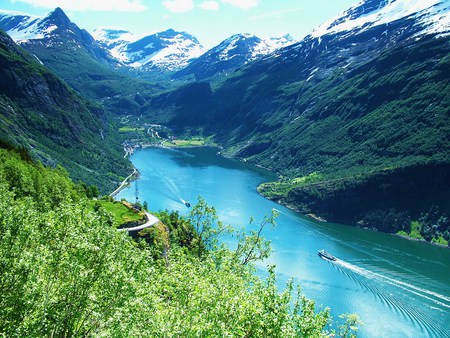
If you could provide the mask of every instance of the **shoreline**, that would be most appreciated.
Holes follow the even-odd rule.
[[[392,233],[392,235],[402,238],[406,239],[407,240],[416,242],[420,242],[433,245],[438,247],[450,249],[450,246],[434,242],[429,242],[424,239],[415,238],[400,234],[396,233]]]
[[[366,230],[374,231],[402,238],[410,241],[419,242],[436,246],[438,247],[450,249],[450,246],[434,242],[428,241],[424,239],[413,238],[411,237],[396,233],[390,233],[381,231],[374,228],[361,227],[356,225],[350,224],[338,223],[345,225]],[[288,204],[280,203],[280,199],[272,198],[267,197],[263,195],[257,190],[257,193],[264,198],[268,199],[295,212],[299,214],[313,219],[317,221],[327,223],[329,222],[334,223],[334,222],[325,219],[312,213],[304,214],[299,209],[292,205]]]
[[[117,189],[115,189],[111,194],[110,192],[109,196],[114,198],[123,188],[125,188],[127,182],[131,177],[137,173],[139,173],[137,169],[133,166],[133,173],[132,173],[123,180]]]
[[[264,198],[265,198],[296,212],[303,216],[308,217],[316,221],[321,222],[327,222],[329,221],[313,213],[309,213],[305,214],[299,211],[299,209],[292,205],[281,203],[280,199],[272,199],[261,194],[256,187],[257,193]],[[223,148],[218,145],[200,145],[178,146],[176,145],[168,147],[161,144],[144,144],[139,148],[151,148],[176,149],[190,148],[209,147],[217,148],[221,150]],[[388,234],[403,238],[407,240],[426,243],[431,244],[436,246],[450,249],[450,247],[442,244],[433,242],[429,242],[424,239],[418,239],[407,236],[394,233],[386,233]],[[273,173],[273,171],[258,165],[249,163],[238,158],[226,156],[219,150],[216,154],[224,158],[233,159],[237,160],[242,163],[248,165],[253,166],[257,168],[263,169]],[[126,183],[130,177],[134,175],[138,171],[134,167],[134,172],[125,179],[121,184],[110,196],[114,197],[114,196],[124,188]],[[362,228],[355,225],[351,224],[347,224],[348,226]],[[378,232],[383,232],[376,229],[369,229]]]

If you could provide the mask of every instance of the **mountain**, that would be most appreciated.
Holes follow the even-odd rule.
[[[0,140],[24,147],[30,151],[33,157],[50,166],[62,165],[69,170],[72,178],[96,185],[105,193],[110,191],[132,169],[122,155],[122,147],[114,137],[110,124],[106,119],[105,112],[98,106],[82,98],[50,71],[41,64],[37,58],[15,44],[9,36],[0,31]]]
[[[171,29],[142,37],[136,36],[127,31],[106,29],[99,29],[94,32],[95,38],[103,44],[117,60],[130,67],[144,71],[149,70],[172,71],[178,70],[185,67],[191,59],[197,58],[205,52],[204,48],[196,38],[191,35],[184,32],[178,32]]]
[[[57,8],[43,19],[4,11],[0,12],[0,28],[6,31],[18,43],[29,52],[37,57],[41,63],[52,70],[62,78],[73,88],[84,95],[96,99],[102,99],[123,94],[127,95],[145,91],[146,89],[151,90],[153,86],[130,78],[117,71],[121,67],[120,63],[85,30],[81,29],[68,18],[62,9]]]
[[[181,123],[177,116],[194,116],[191,127],[204,127],[225,149],[223,153],[276,171],[280,175],[281,181],[260,187],[261,193],[306,213],[314,213],[329,220],[394,231],[404,228],[408,218],[417,219],[434,206],[439,206],[441,214],[450,214],[449,177],[445,173],[450,163],[450,118],[448,108],[450,104],[450,40],[450,2],[441,0],[413,1],[399,0],[379,1],[367,0],[360,3],[314,31],[298,43],[281,49],[241,67],[195,105],[190,102],[184,106],[178,101],[155,100],[154,111],[147,107],[148,117],[170,113],[173,118],[166,123]],[[198,77],[203,78],[214,73],[198,62],[199,58],[188,67],[199,66]],[[386,191],[398,198],[391,211],[386,198]],[[412,196],[418,200],[414,203],[406,203]],[[426,176],[428,180],[424,188],[423,180]]]
[[[97,61],[104,64],[115,63],[114,59],[110,56],[108,52],[99,46],[91,35],[85,30],[79,28],[76,24],[72,23],[61,8],[57,8],[47,16],[43,18],[35,17],[23,14],[17,14],[0,10],[0,28],[4,30],[18,43],[24,48],[32,50],[42,51],[42,48],[51,49],[61,46],[68,49],[76,54],[80,51],[86,52]],[[37,46],[43,46],[39,50]]]
[[[435,33],[447,35],[450,28],[450,20],[448,15],[449,5],[447,1],[439,0],[366,0],[351,8],[345,12],[340,16],[325,23],[313,31],[312,37],[318,37],[328,35],[338,35],[342,36],[360,34],[368,31],[376,27],[388,27],[391,23],[395,23],[400,21],[414,23],[419,29],[421,34],[431,34]],[[387,28],[386,32],[390,31]]]
[[[214,47],[198,58],[194,60],[185,68],[175,73],[174,77],[177,78],[194,75],[196,80],[201,80],[212,77],[216,75],[221,75],[230,73],[248,62],[253,61],[263,56],[268,54],[274,50],[283,46],[293,43],[293,39],[290,35],[286,35],[279,37],[274,37],[264,40],[250,34],[236,34],[225,40],[218,45]]]
[[[296,41],[292,35],[288,34],[284,34],[276,36],[271,36],[265,39],[265,43],[269,46],[269,52],[273,52],[274,50],[288,46],[294,44]]]

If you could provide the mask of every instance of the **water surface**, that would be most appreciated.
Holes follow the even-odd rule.
[[[342,313],[357,313],[364,323],[358,336],[368,337],[450,337],[450,250],[418,242],[410,241],[391,235],[335,224],[318,222],[298,214],[260,196],[255,189],[262,182],[275,179],[271,173],[217,156],[215,148],[195,148],[180,150],[150,148],[137,151],[130,159],[142,175],[136,185],[140,202],[147,201],[150,210],[176,210],[185,215],[188,211],[182,200],[194,203],[200,195],[211,205],[215,206],[222,221],[239,228],[247,225],[250,217],[254,217],[257,223],[274,208],[280,211],[276,228],[265,232],[265,237],[271,240],[274,252],[269,260],[261,264],[261,269],[268,264],[275,264],[281,286],[292,276],[301,287],[304,294],[315,300],[318,305],[329,306],[335,319]],[[335,264],[319,258],[316,253],[320,249],[325,249],[340,258]],[[134,181],[129,188],[120,192],[117,198],[126,198],[131,201],[135,200],[136,186]]]

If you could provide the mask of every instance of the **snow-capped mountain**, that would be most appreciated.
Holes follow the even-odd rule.
[[[63,46],[68,48],[85,49],[97,60],[115,68],[123,66],[142,72],[157,70],[164,72],[168,71],[173,72],[182,70],[191,65],[193,61],[202,56],[202,62],[210,63],[202,66],[210,69],[200,77],[206,77],[233,69],[267,54],[279,48],[294,43],[293,38],[288,34],[263,40],[250,34],[240,34],[232,36],[207,52],[197,39],[190,34],[169,29],[165,31],[147,35],[135,35],[127,30],[107,29],[98,29],[91,35],[86,31],[81,29],[68,18],[62,9],[57,8],[46,17],[42,18],[16,12],[0,11],[0,28],[6,31],[17,43],[21,44],[45,62],[45,58],[39,56],[44,50],[34,50],[52,46]],[[193,68],[197,68],[198,62],[194,62]],[[190,72],[191,66],[186,74]]]
[[[85,30],[80,28],[70,20],[61,8],[57,8],[47,16],[42,18],[14,12],[0,11],[0,28],[6,31],[12,37],[15,42],[20,44],[30,51],[37,55],[34,51],[35,48],[64,46],[65,49],[80,50],[84,50],[91,54],[94,58],[103,63],[115,63],[107,51],[100,47],[91,35]]]
[[[144,36],[133,35],[130,31],[103,29],[96,30],[92,36],[85,30],[81,29],[68,18],[62,9],[57,8],[46,17],[42,18],[16,12],[0,11],[0,28],[4,30],[18,43],[30,47],[31,45],[50,46],[70,44],[72,48],[86,48],[94,57],[115,67],[121,65],[145,71],[156,69],[166,71],[173,71],[178,70],[186,66],[190,60],[203,54],[205,50],[196,38],[184,32],[177,32],[171,29],[162,32]]]
[[[104,47],[108,49],[115,58],[126,65],[136,69],[146,70],[159,69],[173,71],[184,68],[193,59],[198,57],[204,53],[205,49],[195,37],[184,32],[178,32],[171,29],[161,32],[145,36],[138,36],[134,35],[130,32],[122,30],[101,29],[94,31],[94,37],[101,42]]]
[[[110,55],[109,51],[104,48],[85,30],[80,28],[68,18],[62,9],[57,8],[42,19],[27,15],[15,13],[1,12],[0,21],[0,27],[13,37],[16,42],[33,55],[44,65],[53,71],[79,92],[89,97],[100,97],[111,96],[112,92],[109,88],[99,87],[95,81],[108,80],[111,85],[116,82],[123,83],[122,78],[115,68],[122,66]]]
[[[429,37],[433,38],[449,36],[450,32],[450,1],[446,0],[365,0],[352,7],[337,17],[319,26],[301,41],[287,48],[275,52],[273,56],[267,56],[268,60],[272,59],[274,64],[281,64],[285,62],[297,62],[303,66],[298,69],[297,76],[308,81],[320,81],[339,69],[343,72],[350,72],[361,65],[379,57],[383,52],[392,48],[400,48],[406,45],[418,43],[421,39]]]
[[[311,35],[314,37],[342,33],[346,33],[350,34],[361,33],[377,26],[388,25],[399,20],[405,19],[410,19],[415,21],[415,25],[424,27],[422,34],[436,33],[444,35],[450,34],[450,17],[448,14],[450,7],[450,2],[445,0],[369,0],[362,1],[357,5],[344,12],[342,15],[323,24],[313,31]]]
[[[230,72],[248,62],[253,61],[272,52],[277,49],[285,46],[294,43],[293,38],[289,35],[285,35],[278,37],[273,37],[263,40],[256,36],[251,34],[236,34],[223,41],[218,45],[212,48],[197,59],[193,60],[188,66],[175,74],[175,78],[194,74],[196,79],[204,79],[219,74]]]
[[[0,27],[4,30],[17,42],[30,39],[43,38],[47,34],[51,33],[52,29],[57,27],[47,27],[47,31],[39,29],[40,18],[20,13],[16,13],[0,10]]]
[[[104,47],[109,50],[112,56],[118,60],[123,62],[127,60],[123,52],[126,48],[129,43],[135,40],[135,36],[130,32],[125,30],[105,29],[97,29],[92,34],[95,39]]]

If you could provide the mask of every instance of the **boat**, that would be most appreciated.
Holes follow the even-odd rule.
[[[323,258],[330,261],[336,261],[337,259],[336,257],[324,250],[319,250],[318,253],[319,257]]]
[[[184,203],[188,208],[191,207],[191,204],[187,201],[184,202]]]

